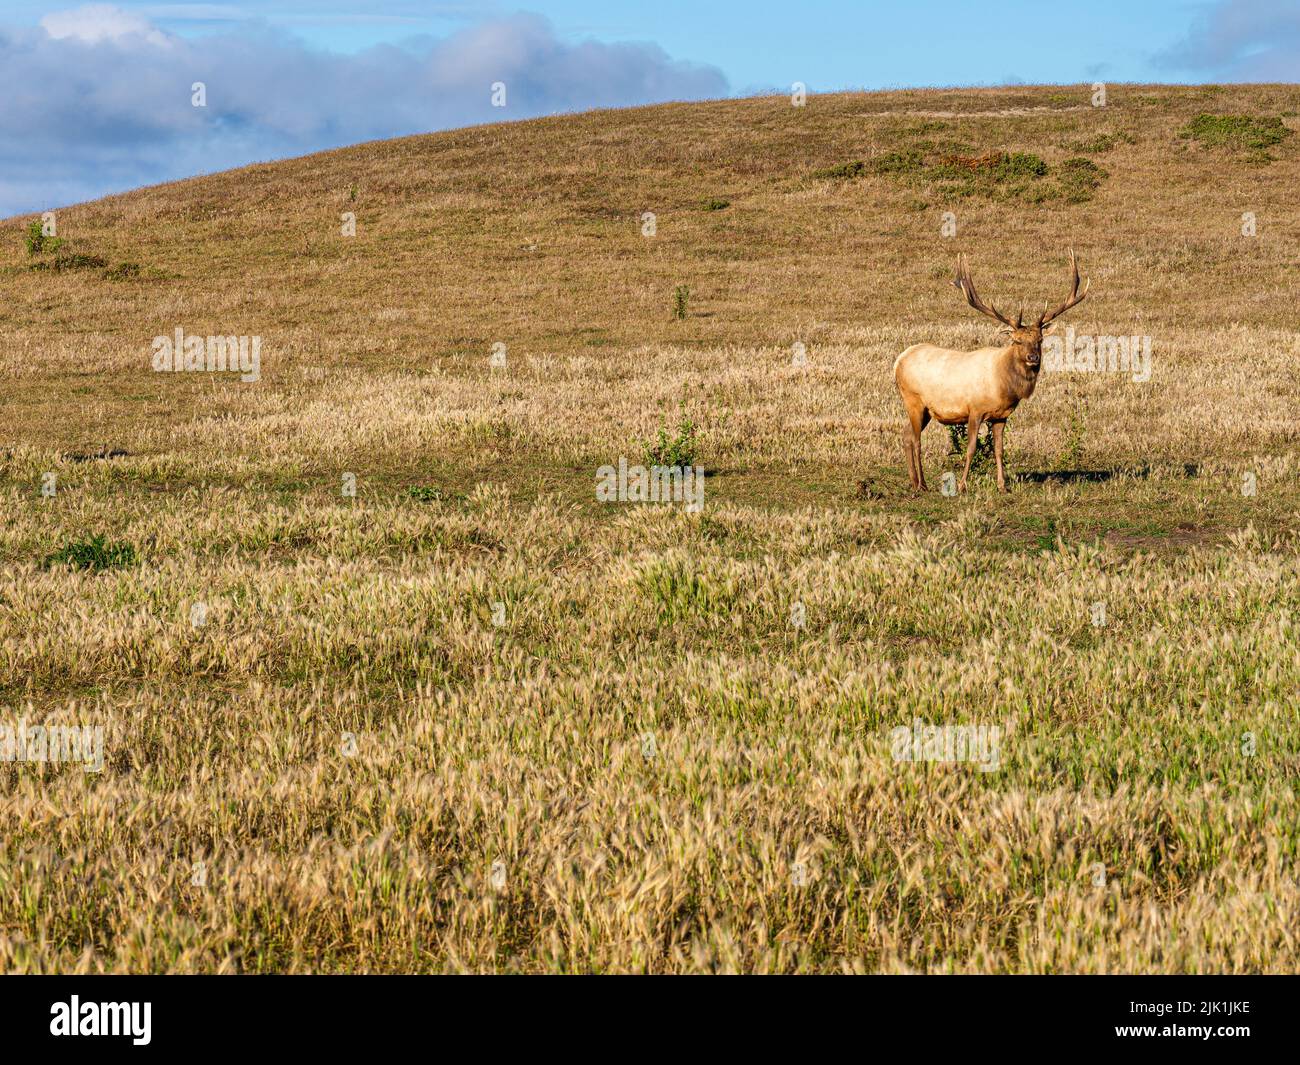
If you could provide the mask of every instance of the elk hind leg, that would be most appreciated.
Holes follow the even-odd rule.
[[[919,490],[919,481],[914,449],[914,431],[910,422],[902,427],[901,439],[906,455],[910,484],[913,491]]]
[[[908,404],[908,424],[904,430],[904,437],[912,488],[921,491],[927,490],[921,458],[921,435],[930,419],[930,412],[924,406]]]

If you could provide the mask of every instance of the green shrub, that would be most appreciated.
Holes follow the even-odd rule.
[[[971,465],[971,472],[974,473],[986,469],[994,457],[992,435],[987,425],[981,427]],[[949,425],[948,428],[950,440],[950,456],[957,455],[963,463],[968,443],[968,430],[966,425]],[[1004,448],[1006,430],[1004,425]]]
[[[1184,138],[1190,138],[1207,147],[1224,147],[1234,150],[1249,150],[1261,152],[1280,143],[1291,135],[1292,131],[1285,126],[1281,118],[1258,118],[1236,115],[1216,115],[1201,113],[1191,120],[1181,133]]]
[[[25,244],[28,255],[33,257],[47,252],[55,253],[65,244],[62,238],[48,236],[44,233],[42,221],[34,220],[28,225],[24,239]]]
[[[1060,164],[1057,171],[1059,183],[1065,199],[1072,203],[1084,202],[1090,199],[1093,193],[1109,175],[1106,171],[1088,159],[1077,157],[1066,160]]]
[[[888,152],[876,158],[873,162],[873,170],[879,174],[913,174],[925,169],[925,160],[923,154],[917,149],[908,149]]]
[[[109,280],[130,280],[139,278],[141,274],[141,268],[138,263],[128,262],[123,262],[105,271],[104,277]]]
[[[1019,177],[1036,178],[1046,176],[1049,169],[1047,163],[1037,154],[1022,152],[1002,153],[1001,158],[990,168],[995,179],[1004,181]]]
[[[994,151],[979,156],[945,155],[930,170],[931,176],[940,179],[979,177],[997,183],[1020,178],[1040,178],[1048,174],[1048,165],[1036,154],[1022,152],[1012,153]]]
[[[815,171],[814,177],[840,179],[856,178],[868,172],[892,176],[917,190],[932,189],[947,198],[979,196],[997,200],[1015,200],[1039,202],[1055,199],[1078,202],[1088,199],[1108,174],[1085,159],[1070,159],[1055,169],[1036,153],[1021,151],[1012,152],[995,150],[976,155],[963,154],[949,149],[943,154],[927,156],[921,147],[914,146],[885,152],[873,160],[869,168],[859,160]],[[929,142],[922,142],[923,147],[936,147]]]
[[[1057,468],[1061,470],[1073,470],[1079,468],[1084,454],[1086,427],[1084,413],[1085,400],[1077,396],[1073,398],[1067,424],[1065,430],[1066,442],[1057,460]]]
[[[39,271],[46,270],[61,272],[86,269],[101,268],[107,266],[107,261],[98,256],[69,252],[59,252],[53,260],[43,261],[32,264],[30,269]]]
[[[685,320],[688,314],[688,306],[690,291],[686,285],[678,285],[675,289],[673,295],[673,318],[677,320]]]
[[[867,172],[867,165],[861,159],[814,171],[813,177],[831,179],[849,179],[861,176]]]
[[[726,199],[712,197],[704,199],[701,203],[701,208],[706,211],[716,211],[723,210],[730,206],[730,201]]]
[[[919,149],[910,148],[884,154],[874,161],[874,172],[891,175],[918,191],[926,190],[945,199],[979,196],[1000,201],[1016,200],[1033,203],[1064,199],[1068,202],[1087,200],[1107,174],[1088,160],[1074,159],[1053,168],[1037,153],[992,151],[976,155],[948,152],[928,159]]]
[[[695,465],[696,449],[696,428],[692,420],[683,412],[680,416],[676,437],[670,437],[667,427],[661,419],[656,439],[652,442],[644,442],[644,451],[646,466],[681,467]]]

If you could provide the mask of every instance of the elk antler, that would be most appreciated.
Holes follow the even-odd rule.
[[[1090,286],[1090,279],[1080,292],[1080,276],[1075,251],[1071,247],[1070,252],[1070,262],[1072,277],[1072,285],[1071,292],[1067,299],[1054,310],[1049,312],[1045,303],[1044,312],[1038,323],[1040,327],[1047,325],[1067,310],[1083,301]]]
[[[959,256],[958,272],[953,284],[962,291],[968,303],[971,307],[1013,329],[1018,328],[1022,323],[1014,321],[993,307],[985,303],[978,295],[970,275],[969,266],[964,256]]]

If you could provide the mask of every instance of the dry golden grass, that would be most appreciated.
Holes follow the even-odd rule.
[[[21,219],[0,223],[3,455],[0,459],[0,720],[103,724],[105,769],[0,763],[0,966],[9,971],[1294,971],[1300,910],[1300,647],[1295,444],[1298,136],[1273,148],[1271,163],[1178,136],[1198,112],[1296,117],[1300,88],[1112,86],[1108,108],[1091,108],[1088,89],[1013,89],[762,99],[581,115],[386,142],[149,189],[57,212],[73,250],[143,267],[137,279],[29,269]],[[1080,333],[1151,334],[1154,374],[1142,385],[1115,374],[1049,375],[1009,424],[1010,496],[998,498],[983,475],[965,499],[908,496],[891,362],[908,342],[976,346],[991,334],[947,283],[963,250],[989,299],[1059,299],[1072,243],[1094,288],[1069,319]],[[1108,173],[1090,200],[954,194],[927,174],[816,178],[819,169],[904,152],[1035,152],[1052,167],[1084,154]],[[627,455],[682,408],[697,422],[708,487],[703,511],[594,502],[595,468]],[[151,371],[150,338],[175,330],[263,336],[262,381]],[[999,768],[894,761],[889,730],[918,721],[1005,729]],[[49,554],[95,533],[136,548],[137,563],[99,571],[46,564]],[[926,463],[937,484],[948,441],[929,429]],[[672,320],[675,286],[690,287],[689,317]],[[345,210],[357,212],[357,237],[338,235]],[[488,367],[493,343],[508,345],[506,368]],[[943,211],[957,214],[957,237],[939,235]]]

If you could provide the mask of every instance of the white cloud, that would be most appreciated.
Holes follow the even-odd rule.
[[[1300,82],[1300,5],[1294,0],[1217,0],[1194,25],[1184,40],[1156,57],[1158,64],[1167,69],[1197,72],[1199,76],[1218,81],[1239,82]]]
[[[567,111],[726,96],[729,85],[718,69],[674,60],[655,44],[563,40],[541,16],[523,14],[476,23],[445,38],[416,37],[401,45],[380,45],[351,55],[323,52],[263,23],[242,22],[206,37],[168,36],[143,17],[104,4],[46,16],[41,28],[0,34],[0,216],[49,208],[129,188],[368,140]],[[507,85],[507,108],[491,107],[491,85],[499,80]],[[200,80],[207,86],[207,108],[191,107],[191,85]]]
[[[40,19],[40,24],[50,38],[57,40],[71,39],[93,43],[104,41],[120,41],[125,38],[137,37],[153,45],[166,46],[171,40],[168,35],[158,29],[143,15],[127,11],[109,4],[89,4],[73,9],[51,13]]]

